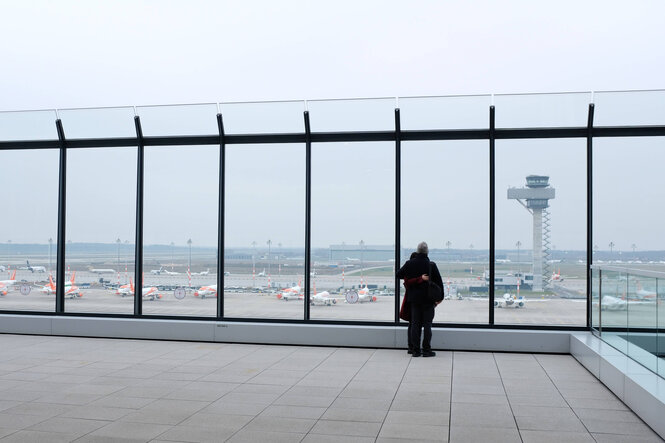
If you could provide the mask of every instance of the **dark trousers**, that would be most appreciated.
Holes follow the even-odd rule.
[[[410,331],[410,341],[414,351],[420,351],[421,335],[421,330],[424,330],[422,341],[422,351],[424,352],[431,351],[432,324],[434,316],[434,304],[424,304],[410,303],[411,312]]]

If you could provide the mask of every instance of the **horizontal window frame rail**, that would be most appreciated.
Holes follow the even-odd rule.
[[[0,310],[0,315],[12,315],[66,317],[135,319],[191,321],[219,323],[219,322],[238,323],[248,322],[255,323],[333,325],[397,327],[409,327],[407,322],[395,322],[391,321],[371,322],[367,321],[312,319],[308,320],[300,319],[268,318],[221,317],[209,316],[204,317],[188,316],[147,314],[137,315],[133,314],[80,312],[68,312],[58,313],[47,311],[32,311]],[[465,323],[441,323],[435,322],[432,326],[436,328],[445,329],[461,328],[466,329],[498,329],[531,330],[580,331],[589,331],[587,326],[563,325],[513,324]]]
[[[550,128],[496,128],[496,139],[504,139],[586,138],[588,134],[588,127],[554,127]],[[401,130],[401,141],[458,140],[489,140],[489,129],[443,129],[439,130]],[[394,130],[380,131],[316,132],[311,134],[311,143],[348,142],[369,142],[396,141],[397,135]],[[306,143],[306,133],[283,133],[267,134],[225,134],[225,144],[273,144]],[[616,126],[594,127],[592,131],[592,137],[650,137],[665,136],[665,124],[655,126]],[[219,135],[185,135],[181,136],[144,136],[144,146],[182,146],[215,145],[219,144]],[[67,139],[68,149],[85,148],[136,147],[138,143],[137,137],[121,137],[117,138],[101,138]],[[59,140],[24,140],[0,141],[0,150],[37,149],[56,149],[60,147]]]
[[[646,277],[655,278],[665,279],[665,272],[659,271],[648,270],[636,268],[629,268],[616,266],[606,265],[602,265],[592,264],[591,267],[592,270],[596,270],[614,272]]]

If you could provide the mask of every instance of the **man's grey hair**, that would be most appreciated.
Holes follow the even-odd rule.
[[[427,243],[423,241],[418,244],[416,252],[420,253],[428,254],[428,247]]]

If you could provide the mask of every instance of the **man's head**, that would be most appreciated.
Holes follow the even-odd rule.
[[[428,254],[428,247],[427,243],[423,241],[424,242],[420,242],[417,247],[416,252],[426,254]]]

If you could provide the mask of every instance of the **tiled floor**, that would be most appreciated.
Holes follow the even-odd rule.
[[[663,441],[608,390],[570,356],[491,353],[441,352],[434,358],[411,358],[402,350],[326,348],[0,335],[0,442],[166,442],[397,442],[430,441],[471,442],[655,442]]]

